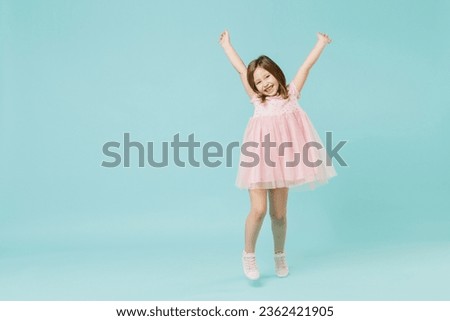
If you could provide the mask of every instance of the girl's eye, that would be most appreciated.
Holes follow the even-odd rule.
[[[257,84],[255,85],[257,85],[261,82],[259,81],[255,83]]]
[[[270,76],[268,75],[267,74],[265,78],[268,78]]]

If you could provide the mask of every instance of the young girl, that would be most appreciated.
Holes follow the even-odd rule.
[[[251,208],[245,223],[245,248],[242,254],[243,271],[247,278],[255,281],[260,276],[255,257],[255,246],[266,212],[268,195],[274,245],[275,270],[278,277],[286,277],[289,272],[284,249],[286,234],[286,216],[288,192],[290,187],[303,186],[313,189],[320,184],[326,183],[328,179],[337,175],[324,150],[324,146],[308,117],[298,103],[299,96],[310,70],[319,57],[325,47],[331,40],[326,34],[318,33],[318,40],[315,46],[291,82],[287,86],[284,74],[276,63],[266,56],[261,56],[253,61],[246,67],[231,44],[228,31],[224,31],[220,37],[220,43],[234,68],[238,71],[244,87],[254,106],[254,115],[250,119],[246,128],[241,149],[240,162],[236,182],[237,187],[248,189],[251,203]]]

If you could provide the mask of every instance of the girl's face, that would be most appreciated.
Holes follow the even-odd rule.
[[[279,84],[276,78],[270,73],[266,70],[260,67],[257,67],[254,72],[253,74],[254,80],[254,82],[258,91],[266,96],[274,96],[278,93]]]

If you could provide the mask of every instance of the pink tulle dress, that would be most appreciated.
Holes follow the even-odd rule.
[[[236,186],[243,189],[270,189],[288,187],[296,187],[300,190],[313,190],[319,185],[327,183],[329,179],[337,175],[335,170],[326,152],[325,147],[307,115],[298,102],[299,96],[293,82],[288,87],[289,98],[285,99],[278,96],[274,97],[267,97],[264,104],[256,95],[250,100],[254,105],[254,114],[249,120],[243,138],[240,155]]]

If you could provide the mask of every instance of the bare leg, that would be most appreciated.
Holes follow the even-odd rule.
[[[278,188],[269,190],[270,213],[272,225],[272,229],[274,242],[274,249],[275,253],[279,253],[284,252],[285,241],[286,237],[287,223],[287,208],[288,188]]]
[[[255,253],[256,242],[264,219],[267,209],[267,189],[249,189],[249,194],[251,203],[251,207],[250,211],[246,220],[245,229],[245,252],[250,253]]]

